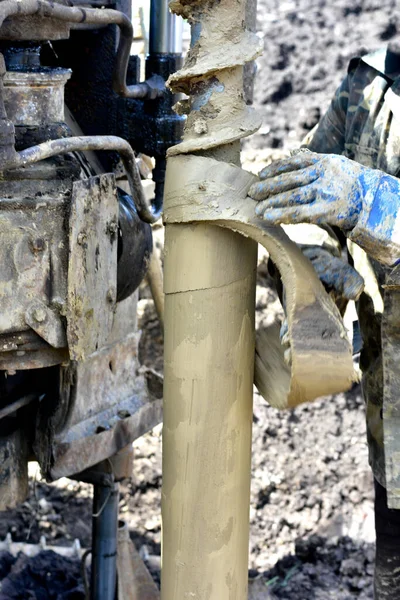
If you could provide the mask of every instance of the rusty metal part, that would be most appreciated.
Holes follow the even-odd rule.
[[[159,600],[160,596],[159,591],[148,570],[130,538],[127,524],[123,521],[119,521],[118,534],[118,556],[117,560],[118,580],[118,600]]]
[[[131,98],[143,98],[144,89],[152,97],[157,97],[164,94],[165,87],[159,87],[160,81],[155,86],[147,82],[130,86],[126,86],[126,78],[131,47],[133,40],[133,29],[131,21],[124,13],[110,9],[98,9],[71,7],[58,4],[44,0],[3,0],[0,4],[0,38],[7,35],[2,28],[5,18],[14,17],[13,22],[25,16],[32,16],[37,15],[45,20],[55,19],[62,22],[69,23],[93,25],[108,25],[113,24],[118,26],[120,30],[120,35],[113,80],[113,90],[122,97]],[[32,34],[26,22],[26,38],[21,39],[32,39]],[[51,39],[50,35],[41,39]]]
[[[4,78],[4,102],[7,116],[15,126],[39,126],[51,122],[64,123],[64,87],[71,75],[71,71],[66,69],[48,69],[38,72],[7,71]]]
[[[46,344],[44,347],[35,349],[28,352],[22,351],[3,353],[0,354],[0,369],[8,372],[9,373],[13,373],[16,371],[38,369],[45,368],[65,363],[69,359],[68,350],[66,349],[57,349],[53,348]]]
[[[64,310],[67,291],[68,242],[65,225],[72,186],[71,181],[77,174],[76,164],[70,160],[55,159],[43,165],[31,166],[24,170],[12,172],[12,180],[6,175],[0,182],[0,234],[2,242],[0,249],[0,264],[2,309],[0,319],[0,368],[5,370],[41,368],[64,362],[68,357],[66,351],[65,327],[62,314]]]
[[[159,219],[160,212],[155,212],[148,206],[141,182],[140,174],[137,166],[134,152],[128,142],[121,138],[114,136],[76,136],[78,137],[65,138],[46,142],[19,152],[15,161],[7,165],[7,169],[14,169],[20,167],[24,167],[54,156],[67,153],[83,151],[102,151],[106,150],[118,152],[125,168],[132,195],[135,200],[137,210],[139,215],[142,220],[148,223],[152,223]]]
[[[51,346],[54,348],[66,348],[67,344],[67,338],[65,328],[60,318],[59,312],[54,310],[42,303],[34,300],[28,307],[25,314],[26,323],[43,339]]]
[[[80,175],[78,166],[70,157],[53,159],[47,162],[4,174],[0,182],[0,234],[2,242],[0,249],[0,262],[2,309],[0,319],[0,369],[13,370],[40,368],[62,363],[67,359],[65,329],[63,314],[67,292],[68,240],[65,224],[68,213],[73,179]],[[31,331],[30,337],[26,338],[27,331]]]
[[[119,482],[131,478],[132,474],[133,458],[133,448],[132,444],[128,444],[127,446],[109,458],[80,473],[71,476],[71,479],[95,485],[110,486],[115,482]]]
[[[141,373],[137,353],[140,334],[132,333],[124,336],[115,335],[115,343],[98,351],[82,363],[72,363],[62,370],[62,380],[61,401],[58,409],[58,413],[54,414],[54,403],[47,406],[43,400],[40,404],[37,430],[39,435],[34,444],[34,449],[46,477],[51,480],[79,473],[114,455],[157,424],[162,421],[162,401],[150,395],[145,375]],[[49,410],[53,411],[52,429],[45,438],[39,434],[47,420]],[[133,327],[122,312],[119,328],[132,332]],[[132,296],[123,302],[128,308],[136,306],[136,297]]]
[[[1,409],[0,410],[0,420],[12,414],[18,410],[30,404],[37,399],[37,395],[31,394],[30,395],[23,397]]]
[[[140,396],[134,396],[128,401],[124,401],[124,408],[120,412],[121,416],[110,418],[111,424],[106,423],[111,411],[98,415],[98,420],[104,424],[98,426],[98,433],[86,435],[88,427],[93,425],[94,419],[89,423],[85,422],[71,430],[76,439],[69,441],[67,434],[64,441],[61,435],[57,437],[53,445],[54,457],[54,463],[46,474],[48,480],[53,481],[62,477],[71,475],[82,470],[89,465],[97,464],[98,459],[102,460],[114,454],[129,443],[143,435],[162,421],[162,400],[156,400],[150,401],[147,392]],[[123,412],[132,415],[124,417]]]
[[[15,333],[0,335],[0,351],[5,353],[14,351],[25,352],[32,350],[39,350],[46,346],[46,342],[33,331],[29,330]]]
[[[108,343],[113,321],[116,299],[118,205],[113,175],[108,174],[74,183],[70,207],[69,252],[67,306],[67,333],[70,359],[81,361]]]

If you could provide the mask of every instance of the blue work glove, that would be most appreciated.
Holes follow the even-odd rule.
[[[377,170],[370,169],[342,156],[319,154],[305,151],[287,159],[274,162],[260,172],[260,182],[253,184],[248,195],[258,202],[255,213],[269,225],[307,223],[336,226],[340,228],[374,258],[385,264],[394,265],[400,257],[400,223],[396,225],[396,218],[400,210],[400,180]]]
[[[302,252],[310,261],[318,276],[328,293],[330,293],[340,312],[343,316],[349,300],[357,300],[361,294],[364,288],[364,280],[360,274],[349,264],[339,257],[334,255],[328,249],[315,245],[298,245]],[[281,344],[287,348],[289,347],[288,326],[286,316],[281,325],[280,334]],[[271,275],[275,280],[279,276],[275,267],[272,262],[269,268]],[[286,313],[285,291],[281,289],[280,299]]]
[[[326,155],[309,152],[304,152],[287,159],[277,161],[262,170],[259,176],[261,181],[252,185],[248,194],[258,202],[256,214],[272,224],[281,223],[305,223],[328,224],[348,231],[355,227],[362,208],[363,199],[367,190],[382,173],[362,166],[344,157],[336,155]]]
[[[349,264],[339,257],[335,256],[328,250],[320,246],[308,245],[300,245],[302,252],[311,262],[320,280],[328,291],[333,293],[335,299],[357,300],[361,294],[364,288],[364,280],[360,274]]]

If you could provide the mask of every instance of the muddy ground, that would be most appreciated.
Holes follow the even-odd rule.
[[[372,480],[368,465],[365,438],[364,409],[359,388],[355,387],[350,393],[322,400],[283,414],[267,406],[255,392],[250,556],[251,599],[326,600],[372,599],[374,540],[372,512]],[[262,130],[245,143],[246,163],[255,170],[272,151],[287,150],[297,145],[306,132],[316,123],[345,72],[349,58],[397,40],[400,17],[394,0],[337,0],[333,3],[326,0],[261,0],[259,11],[259,29],[265,40],[265,54],[260,60],[254,102],[265,118]],[[66,545],[77,537],[84,548],[90,544],[91,491],[89,486],[63,480],[49,488],[32,470],[30,497],[22,507],[0,516],[0,539],[10,532],[16,541],[38,542],[43,534],[49,544]],[[122,488],[120,515],[128,522],[133,538],[157,580],[159,576],[160,549],[161,427],[135,442],[134,480]],[[0,557],[1,598],[77,600],[85,597],[78,566],[63,565],[50,552],[38,559],[27,563],[21,558],[15,563],[7,554]],[[141,291],[142,356],[144,363],[162,371],[162,337],[147,288]],[[260,265],[257,292],[257,321],[271,321],[279,316],[279,308],[263,260]]]

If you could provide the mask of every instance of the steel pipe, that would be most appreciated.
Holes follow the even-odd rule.
[[[149,42],[149,50],[150,54],[182,54],[182,19],[173,14],[169,11],[168,0],[151,0],[150,15]]]
[[[245,600],[247,596],[253,375],[254,369],[254,318],[257,244],[233,232],[186,218],[199,190],[209,190],[211,199],[218,186],[203,167],[201,155],[213,158],[224,170],[226,163],[240,165],[240,139],[253,130],[243,98],[243,64],[253,58],[252,46],[258,42],[245,28],[246,0],[222,0],[210,4],[205,0],[190,0],[183,4],[173,2],[175,9],[196,19],[199,24],[192,37],[195,47],[183,68],[170,78],[172,91],[188,93],[190,109],[182,143],[169,150],[168,157],[191,152],[194,164],[187,183],[181,185],[172,157],[167,164],[164,214],[166,219],[164,287],[165,292],[164,361],[163,487],[162,494],[162,569],[161,600],[182,600],[186,598],[221,600]],[[226,195],[231,194],[233,212],[236,180],[226,185]],[[168,217],[177,205],[183,210],[172,224]]]
[[[91,600],[115,600],[117,580],[117,560],[118,524],[119,484],[114,484],[111,486],[94,485],[93,511],[92,530],[92,556],[91,579]]]

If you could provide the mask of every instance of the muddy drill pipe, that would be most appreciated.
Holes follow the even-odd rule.
[[[249,514],[254,344],[254,317],[257,244],[233,232],[205,224],[167,224],[165,247],[165,357],[162,516],[163,523],[161,600],[183,600],[187,598],[202,600],[243,600],[247,597]],[[190,98],[187,104],[188,118],[182,143],[177,146],[174,154],[186,153],[207,156],[229,163],[240,164],[240,138],[257,130],[259,122],[243,100],[243,66],[259,53],[259,42],[255,35],[244,29],[246,3],[242,0],[226,0],[213,4],[195,1],[191,4],[183,1],[169,4],[173,11],[189,19],[193,25],[192,47],[183,69],[169,79],[173,91],[186,93]],[[168,166],[165,210],[168,215]]]

